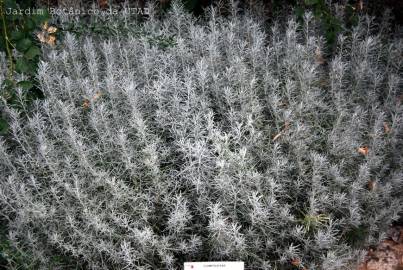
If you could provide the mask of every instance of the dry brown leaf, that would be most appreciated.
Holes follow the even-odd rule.
[[[276,140],[282,135],[282,132],[279,133],[273,137],[272,141],[274,142]]]
[[[96,92],[97,93],[93,96],[92,100],[94,101],[98,99],[102,96],[102,93],[100,91]]]
[[[108,0],[98,0],[99,7],[102,9],[108,8]]]
[[[86,98],[85,100],[84,98],[84,101],[82,105],[84,109],[88,109],[90,107],[90,103],[95,101],[101,97],[102,95],[103,94],[99,91],[98,90],[92,98],[91,98],[91,102],[90,100]]]
[[[383,125],[385,133],[388,134],[391,132],[391,129],[386,121],[385,123],[384,121]]]
[[[369,182],[368,180],[367,186],[370,191],[374,191],[376,189],[377,185],[376,181],[372,180],[370,180]]]
[[[39,32],[37,35],[38,40],[42,43],[46,43],[46,38],[44,33],[43,32]]]
[[[279,138],[284,132],[288,130],[290,124],[289,121],[286,121],[284,124],[283,128],[278,134],[274,136],[272,140],[273,142]]]
[[[295,266],[299,267],[301,264],[301,260],[299,258],[295,258],[291,260],[291,264],[294,266]]]
[[[54,46],[56,42],[56,36],[50,34],[53,34],[57,32],[57,28],[53,26],[49,26],[48,22],[46,21],[42,26],[42,31],[40,32],[36,35],[38,39],[41,43],[45,43],[49,45]]]
[[[358,8],[360,11],[363,10],[364,6],[363,0],[359,0],[357,4]]]
[[[356,150],[361,154],[366,156],[367,154],[368,156],[369,148],[366,146],[361,146],[363,147],[360,147]]]
[[[57,30],[57,28],[53,26],[49,26],[48,22],[46,21],[42,26],[43,33],[44,32],[46,32],[50,34],[54,34]]]
[[[45,43],[52,46],[55,46],[56,41],[56,37],[53,35],[47,35],[46,33],[42,32],[38,33],[37,36],[38,40],[42,43]]]
[[[90,101],[88,99],[84,99],[84,101],[82,105],[84,109],[88,109],[90,106]]]
[[[47,20],[44,24],[43,22],[42,29],[46,31],[48,28],[48,22]]]
[[[315,54],[315,62],[320,65],[324,64],[326,61],[323,56],[321,51],[319,47],[317,49],[316,47]]]
[[[56,41],[56,37],[52,35],[49,35],[46,42],[48,45],[55,46]]]
[[[294,266],[298,267],[301,270],[307,270],[309,269],[303,266],[301,260],[299,258],[295,258],[291,260],[291,264]]]
[[[49,26],[51,27],[47,28],[47,32],[50,34],[52,34],[56,33],[57,29],[57,28],[53,26]]]

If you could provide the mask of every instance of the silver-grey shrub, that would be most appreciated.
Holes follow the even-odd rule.
[[[15,249],[27,254],[43,269],[60,269],[53,258],[60,255],[72,259],[78,268],[97,269],[180,269],[184,261],[219,260],[245,260],[247,269],[291,269],[297,258],[309,269],[348,269],[350,262],[361,257],[360,249],[385,237],[385,231],[402,209],[402,96],[402,39],[388,37],[367,17],[353,31],[339,36],[335,55],[325,63],[323,59],[324,41],[318,32],[311,15],[307,14],[302,28],[291,18],[286,25],[276,24],[267,30],[248,16],[219,17],[214,11],[207,21],[198,21],[175,6],[162,22],[152,17],[143,25],[145,32],[175,38],[176,46],[161,49],[145,38],[125,37],[101,41],[67,35],[58,49],[49,51],[40,65],[38,79],[47,98],[19,111],[1,104],[10,123],[10,136],[0,141],[0,213],[8,219],[10,241]]]

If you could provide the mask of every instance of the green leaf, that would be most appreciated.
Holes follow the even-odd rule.
[[[29,69],[29,65],[27,61],[23,58],[18,58],[20,59],[17,59],[15,67],[17,72],[20,73],[28,73]]]
[[[30,60],[41,54],[41,52],[39,48],[37,46],[33,45],[34,46],[31,46],[25,54],[25,57]]]
[[[314,16],[318,18],[319,18],[324,15],[323,12],[323,10],[318,6],[316,6],[313,11]]]
[[[47,9],[36,9],[36,14],[32,17],[35,24],[39,26],[41,24],[45,22],[50,19],[50,17],[49,13]]]
[[[7,9],[11,9],[15,10],[19,8],[18,7],[15,0],[5,0],[4,3],[4,7],[7,11]]]
[[[25,29],[28,31],[33,31],[36,27],[36,25],[34,21],[30,18],[26,18],[25,23]]]
[[[7,89],[12,89],[14,86],[14,81],[9,79],[6,79],[3,81],[2,88]]]
[[[197,0],[187,0],[185,3],[185,7],[190,11],[194,10],[197,6],[198,2]]]
[[[18,73],[23,73],[29,75],[35,75],[37,67],[37,63],[31,60],[29,60],[23,57],[22,57],[18,59],[17,59],[16,63],[15,68]]]
[[[24,38],[24,34],[20,31],[13,31],[10,33],[10,37],[12,41],[18,41]]]
[[[7,133],[8,129],[8,124],[6,120],[2,118],[0,118],[0,135],[3,135]]]
[[[37,68],[37,63],[31,60],[32,61],[28,61],[28,69],[27,73],[30,75],[35,75]]]
[[[17,87],[18,86],[25,90],[29,90],[30,89],[34,86],[32,82],[30,81],[28,81],[24,80],[26,81],[21,81],[17,83]]]
[[[297,6],[295,9],[295,14],[298,19],[298,20],[302,20],[304,15],[304,8],[300,7],[302,6]]]
[[[33,7],[34,5],[35,7],[35,1],[31,0],[26,0],[22,1],[19,1],[20,8],[23,9],[28,9]]]
[[[4,37],[3,39],[0,35],[0,51],[1,51],[5,52],[6,50],[5,42],[4,41]]]
[[[305,0],[305,4],[309,6],[315,5],[319,3],[319,0]]]
[[[27,51],[31,46],[32,45],[32,41],[30,39],[26,38],[23,39],[17,42],[16,47],[18,51],[23,52]]]

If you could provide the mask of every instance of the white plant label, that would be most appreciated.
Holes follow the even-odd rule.
[[[217,262],[185,262],[184,265],[184,270],[244,270],[244,262],[233,262],[219,261]]]

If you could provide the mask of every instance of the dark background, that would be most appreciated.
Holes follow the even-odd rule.
[[[391,11],[394,16],[394,23],[401,25],[403,24],[403,0],[344,0],[334,1],[330,0],[325,2],[337,3],[342,5],[349,4],[355,6],[359,9],[361,5],[364,8],[360,12],[365,12],[372,15],[379,16],[388,8],[393,10]],[[125,0],[27,0],[19,0],[19,2],[35,6],[41,6],[54,7],[58,6],[67,7],[79,7],[90,6],[94,3],[99,6],[104,8],[111,5],[121,5]],[[302,6],[307,2],[303,0],[239,0],[239,4],[244,7],[253,8],[253,6],[263,6],[265,14],[271,16],[278,12],[286,10],[299,5]],[[188,9],[197,14],[201,14],[203,9],[209,5],[214,4],[215,0],[182,0],[186,7]],[[128,0],[127,2],[132,6],[137,6],[144,7],[147,1],[148,0]],[[157,4],[164,8],[170,4],[171,0],[156,0]]]

